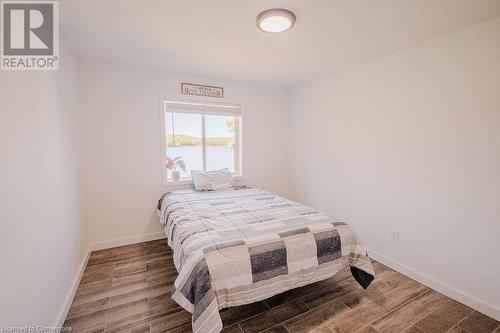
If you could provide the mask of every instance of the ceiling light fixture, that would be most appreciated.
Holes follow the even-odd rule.
[[[296,19],[295,14],[290,11],[285,9],[276,8],[267,10],[259,14],[256,19],[257,27],[261,30],[265,32],[274,33],[279,33],[284,32],[290,29],[294,26]]]

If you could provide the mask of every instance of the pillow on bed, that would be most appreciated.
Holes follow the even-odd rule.
[[[233,182],[232,175],[228,169],[224,168],[219,170],[210,171],[206,172],[193,170],[191,172],[193,184],[196,191],[209,191],[225,189],[231,188],[233,186]]]

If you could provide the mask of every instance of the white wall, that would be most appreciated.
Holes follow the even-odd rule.
[[[290,146],[290,160],[293,197],[348,221],[360,235],[369,248],[392,261],[400,263],[438,283],[442,282],[463,296],[462,300],[500,319],[500,156],[500,17],[439,39],[433,40],[301,86],[292,91],[292,106]],[[389,242],[390,229],[400,230],[399,244]]]
[[[0,71],[0,268],[0,323],[5,326],[28,325],[56,325],[88,247],[88,240],[83,226],[84,222],[81,168],[81,116],[78,105],[77,78],[77,59],[61,37],[60,70],[56,72]]]
[[[87,209],[92,242],[97,243],[145,236],[162,232],[155,211],[158,198],[169,189],[162,185],[160,117],[160,94],[175,99],[180,97],[180,85],[182,81],[224,86],[225,101],[243,104],[243,174],[247,182],[284,195],[288,194],[286,145],[288,92],[282,89],[270,86],[247,84],[213,78],[178,73],[162,70],[122,66],[83,60],[81,64],[82,107],[85,114]]]

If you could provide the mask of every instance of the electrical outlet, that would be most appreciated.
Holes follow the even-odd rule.
[[[390,233],[390,238],[391,242],[398,243],[399,241],[399,231],[392,229]]]

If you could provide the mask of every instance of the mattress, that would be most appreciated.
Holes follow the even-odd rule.
[[[252,303],[288,290],[329,278],[345,267],[350,266],[353,276],[365,289],[374,278],[374,271],[366,251],[359,238],[346,223],[307,206],[286,199],[264,190],[250,187],[240,187],[223,191],[199,192],[184,190],[167,193],[159,200],[160,222],[164,227],[169,246],[173,249],[174,264],[179,273],[174,285],[172,298],[185,309],[193,314],[192,321],[193,332],[221,332],[223,324],[218,311],[224,308]]]

